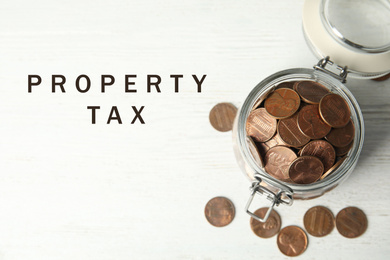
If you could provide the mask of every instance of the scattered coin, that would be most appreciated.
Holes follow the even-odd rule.
[[[310,156],[314,156],[320,159],[324,166],[324,170],[325,172],[329,170],[334,164],[336,158],[336,154],[335,150],[331,144],[324,140],[314,140],[309,143],[305,146],[304,146],[300,152],[301,157],[302,156],[308,155]]]
[[[277,127],[277,131],[280,137],[283,141],[284,142],[290,146],[295,147],[300,147],[304,145],[310,141],[310,138],[303,134],[301,130],[299,129],[297,120],[298,116],[298,112],[296,114],[289,118],[280,120]]]
[[[294,114],[298,109],[300,105],[300,98],[298,94],[294,90],[287,88],[281,88],[273,91],[265,101],[264,106],[267,112],[275,118],[280,119],[286,118]]]
[[[334,226],[334,217],[331,211],[328,209],[322,206],[317,206],[309,209],[304,216],[304,225],[307,232],[312,235],[316,237],[322,237],[327,235],[333,230]]]
[[[279,248],[280,251],[287,256],[297,256],[301,254],[306,250],[308,243],[308,241],[306,233],[300,228],[296,226],[287,226],[280,231],[277,238],[277,244]]]
[[[247,137],[247,141],[249,150],[251,153],[256,162],[260,167],[264,167],[264,163],[260,153],[255,143],[251,137]]]
[[[329,93],[329,90],[318,82],[310,81],[301,81],[296,84],[296,85],[295,89],[304,101],[311,104],[319,104],[321,99],[327,94]]]
[[[215,105],[210,112],[209,116],[209,120],[212,126],[217,130],[222,132],[226,132],[232,130],[234,120],[237,112],[237,108],[233,105],[230,103],[220,103],[216,105]]]
[[[355,238],[360,236],[366,231],[368,223],[367,218],[364,212],[358,208],[354,207],[347,207],[342,210],[337,214],[336,219],[336,226],[340,234],[348,238]]]
[[[328,94],[321,99],[319,107],[319,111],[321,116],[325,123],[332,127],[336,128],[340,128],[346,126],[350,120],[351,113],[347,103],[342,97],[336,94]]]
[[[260,142],[264,142],[269,140],[274,135],[276,131],[277,123],[276,119],[272,117],[268,114],[264,108],[258,108],[260,109],[253,110],[249,115],[247,119],[246,126],[246,130],[248,135],[252,137],[257,141]]]
[[[331,174],[335,170],[340,166],[347,157],[348,156],[345,156],[343,157],[336,162],[333,166],[320,177],[320,180],[322,180]]]
[[[288,169],[291,162],[295,160],[297,156],[292,150],[286,147],[280,146],[276,146],[268,150],[266,154],[265,159],[265,169],[268,174],[277,179],[283,181],[289,181]]]
[[[318,105],[307,105],[300,110],[298,116],[298,124],[299,128],[304,134],[312,139],[320,139],[324,137],[328,134],[331,129],[332,128],[325,123],[324,123],[320,116],[318,109]]]
[[[344,147],[335,147],[336,155],[339,156],[343,156],[347,154],[349,152],[353,145],[353,142],[350,143],[350,144]]]
[[[318,180],[323,173],[324,167],[320,159],[313,156],[300,156],[291,163],[288,172],[290,178],[294,183],[301,184],[309,184],[314,182]]]
[[[351,143],[354,138],[355,130],[354,124],[353,123],[351,119],[348,124],[346,126],[339,128],[333,128],[325,138],[334,146],[337,147],[344,147]]]
[[[212,225],[218,227],[222,227],[227,225],[231,223],[234,218],[235,214],[235,209],[233,203],[228,199],[224,197],[215,197],[208,202],[205,207],[205,215],[208,222]]]
[[[262,238],[269,238],[275,235],[279,232],[281,225],[281,219],[279,214],[274,210],[272,210],[266,222],[261,222],[253,218],[250,219],[250,225],[253,232],[258,236]],[[255,211],[254,214],[263,219],[265,215],[268,210],[267,206],[266,208],[261,208]]]

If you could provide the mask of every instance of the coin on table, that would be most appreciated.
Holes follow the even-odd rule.
[[[307,235],[306,234],[300,227],[294,226],[287,226],[280,231],[277,238],[277,244],[280,251],[287,256],[297,256],[301,254],[306,250],[308,243]]]
[[[336,158],[336,154],[335,150],[331,144],[324,140],[314,140],[309,143],[303,147],[300,151],[300,155],[303,156],[307,155],[312,156],[314,156],[320,159],[324,166],[324,172],[325,172],[331,168],[334,164]]]
[[[283,141],[285,143],[293,147],[300,147],[304,145],[310,141],[310,138],[303,134],[301,130],[299,129],[297,120],[298,116],[298,112],[294,115],[286,119],[281,119],[279,122],[277,127],[277,131],[280,137]]]
[[[215,197],[208,202],[205,207],[205,215],[208,222],[212,225],[218,227],[222,227],[227,225],[231,223],[234,218],[235,214],[235,209],[233,203],[228,199],[224,197]]]
[[[295,86],[297,92],[304,101],[311,104],[319,104],[321,99],[326,95],[329,94],[329,90],[324,86],[317,82],[311,81],[299,81]]]
[[[291,116],[299,109],[300,103],[300,98],[298,94],[294,90],[287,88],[281,88],[275,90],[269,95],[265,101],[264,106],[267,112],[275,118],[280,119],[286,118]]]
[[[333,230],[334,226],[334,217],[331,211],[328,209],[322,206],[316,206],[311,208],[305,213],[304,218],[304,225],[307,232],[312,235],[316,237],[322,237],[327,235]]]
[[[258,109],[251,111],[247,119],[246,124],[246,130],[248,135],[252,137],[259,142],[263,142],[267,141],[272,138],[276,131],[277,123],[276,119],[269,115],[264,108],[258,108]]]
[[[320,180],[322,180],[333,173],[333,171],[335,171],[343,162],[347,157],[348,156],[345,156],[343,157],[336,162],[333,166],[320,177]]]
[[[260,152],[255,143],[251,137],[247,136],[247,142],[249,150],[251,154],[256,162],[260,167],[264,167],[264,163],[261,155]]]
[[[237,113],[237,109],[233,104],[229,103],[220,103],[216,105],[215,105],[210,112],[209,116],[209,120],[212,126],[217,130],[222,132],[226,132],[232,130],[234,120]]]
[[[349,145],[342,147],[335,147],[336,155],[339,156],[343,156],[347,154],[351,149],[353,145],[353,143],[352,141]]]
[[[321,99],[319,106],[319,110],[321,117],[325,123],[334,128],[338,128],[346,126],[350,120],[351,113],[348,105],[346,101],[340,96],[336,94],[328,94]]]
[[[346,126],[339,128],[334,128],[327,134],[325,138],[334,146],[337,147],[344,147],[351,143],[354,138],[355,130],[354,124],[353,123],[351,119],[348,124]]]
[[[266,222],[261,222],[251,217],[250,221],[250,225],[253,232],[258,236],[262,238],[269,238],[275,235],[279,232],[281,225],[281,219],[279,214],[274,210],[272,210]],[[265,208],[261,208],[255,211],[254,214],[261,218],[264,218],[265,214],[267,213],[268,209],[266,206]]]
[[[323,163],[317,157],[311,156],[300,156],[291,163],[288,172],[290,178],[294,183],[301,184],[308,184],[313,183],[319,179],[323,173],[324,169]]]
[[[354,207],[348,207],[343,209],[337,214],[336,219],[336,226],[339,233],[345,237],[350,238],[355,238],[360,236],[366,231],[368,223],[367,218],[364,212],[358,208]]]
[[[298,126],[301,131],[307,136],[312,139],[320,139],[324,137],[328,134],[331,129],[331,127],[329,126],[322,120],[318,110],[318,105],[308,105],[306,106],[305,106],[299,111],[298,116]]]
[[[295,160],[297,156],[294,151],[286,147],[280,146],[276,146],[268,150],[266,154],[264,162],[265,162],[265,169],[268,174],[277,179],[283,181],[289,181],[290,179],[288,173],[288,169],[291,162]]]

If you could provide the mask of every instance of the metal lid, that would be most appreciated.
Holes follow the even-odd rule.
[[[328,56],[336,63],[341,66],[348,66],[349,71],[351,76],[375,78],[390,72],[390,0],[385,0],[306,0],[304,5],[303,16],[303,28],[307,42],[318,58],[322,58]]]

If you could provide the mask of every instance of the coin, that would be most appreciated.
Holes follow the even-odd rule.
[[[311,207],[305,214],[304,217],[304,225],[307,232],[312,235],[316,237],[322,237],[327,235],[333,230],[334,226],[334,217],[331,211],[328,209],[322,206]]]
[[[235,214],[235,209],[233,203],[228,199],[224,197],[216,197],[208,201],[208,202],[205,207],[205,215],[208,222],[212,225],[218,227],[222,227],[227,225],[231,223],[234,218]]]
[[[323,173],[324,167],[320,159],[316,157],[312,156],[300,156],[291,163],[288,172],[290,178],[294,183],[301,184],[308,184],[313,183],[318,180]]]
[[[336,94],[328,94],[321,99],[319,106],[319,111],[322,119],[331,127],[338,128],[346,126],[350,120],[351,113],[347,103],[342,97]]]
[[[280,251],[287,256],[297,256],[301,254],[306,250],[308,243],[307,235],[306,234],[300,227],[294,226],[287,226],[280,231],[277,238],[277,244]]]
[[[257,147],[259,151],[262,156],[263,159],[270,148],[277,146],[287,146],[287,144],[282,141],[278,133],[276,133],[271,139],[265,142],[256,142]]]
[[[320,116],[318,109],[318,105],[307,105],[300,110],[298,114],[298,126],[301,131],[307,136],[312,139],[320,139],[327,135],[331,129],[332,128],[325,123],[324,123]]]
[[[285,81],[287,82],[283,82],[277,85],[275,89],[286,88],[293,89],[293,87],[296,82],[294,81]]]
[[[304,145],[311,140],[310,139],[310,138],[303,134],[301,130],[299,129],[297,120],[298,116],[297,112],[296,114],[289,118],[280,120],[277,127],[277,131],[280,137],[283,141],[284,142],[290,146],[295,147],[300,147]]]
[[[260,153],[255,143],[251,137],[247,136],[247,142],[249,150],[257,164],[261,167],[264,167],[264,163]]]
[[[368,223],[367,218],[364,212],[358,208],[354,207],[347,207],[342,210],[337,214],[336,219],[336,226],[339,233],[345,237],[350,238],[355,238],[360,236],[366,231]]]
[[[333,145],[336,147],[344,147],[351,143],[354,137],[355,132],[355,128],[353,123],[351,119],[348,124],[345,126],[341,128],[333,128],[325,138]]]
[[[267,112],[275,118],[280,119],[286,118],[293,115],[298,109],[300,105],[300,98],[298,94],[294,90],[287,88],[281,88],[273,91],[268,97],[265,101],[264,106]]]
[[[348,156],[345,156],[343,157],[336,162],[333,166],[320,177],[320,180],[322,180],[331,174],[335,170],[340,166],[347,157]]]
[[[288,169],[291,162],[295,160],[297,156],[292,150],[286,147],[280,146],[276,146],[268,150],[266,154],[265,159],[265,169],[268,174],[277,179],[283,181],[289,181]]]
[[[390,73],[387,74],[381,77],[373,79],[371,80],[378,81],[382,81],[386,80],[390,78]]]
[[[336,155],[339,156],[343,156],[347,154],[352,147],[353,146],[353,142],[352,141],[349,145],[342,147],[335,147]]]
[[[274,210],[272,210],[266,222],[261,222],[251,217],[250,221],[250,225],[252,230],[255,234],[256,235],[262,238],[269,238],[275,235],[279,232],[281,225],[281,219],[279,214]],[[268,210],[267,206],[266,208],[261,208],[255,211],[254,214],[263,219],[265,215]]]
[[[259,142],[264,142],[270,139],[274,135],[276,131],[277,123],[276,119],[269,115],[264,108],[259,108],[252,111],[249,115],[246,122],[246,130],[248,135],[252,137]]]
[[[217,130],[222,132],[226,132],[232,130],[234,120],[237,112],[237,108],[233,105],[230,103],[220,103],[216,105],[215,105],[210,112],[209,116],[209,120],[212,126]]]
[[[308,103],[313,104],[319,104],[322,97],[329,93],[329,90],[318,82],[310,81],[300,81],[295,85],[295,89],[302,99],[303,100]]]
[[[307,155],[314,156],[320,159],[324,166],[324,170],[325,172],[331,168],[334,164],[336,158],[336,154],[335,150],[331,144],[324,140],[314,140],[304,146],[300,152],[300,155],[303,156]]]

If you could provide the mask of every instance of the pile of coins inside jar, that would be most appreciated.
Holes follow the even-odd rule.
[[[351,113],[347,102],[340,95],[330,92],[328,88],[315,81],[296,81],[294,82],[284,82],[278,85],[264,98],[260,98],[255,104],[246,121],[247,140],[249,149],[257,164],[273,177],[281,181],[298,184],[309,184],[328,177],[345,159],[347,154],[352,147],[355,132],[355,128],[351,118]]]

